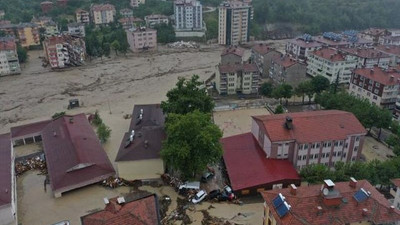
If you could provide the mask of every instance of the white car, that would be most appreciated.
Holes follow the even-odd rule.
[[[192,202],[192,203],[196,204],[202,201],[207,195],[207,193],[203,190],[201,190],[193,197]]]

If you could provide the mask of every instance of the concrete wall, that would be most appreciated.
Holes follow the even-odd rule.
[[[150,159],[148,160],[133,161],[121,162],[117,162],[117,168],[119,177],[121,177],[128,180],[137,180],[154,179],[158,179],[164,172],[164,164],[162,160],[163,159]]]
[[[205,31],[175,31],[176,37],[203,37],[205,35]]]
[[[16,221],[13,215],[13,212],[11,204],[10,204],[0,207],[0,225],[7,225],[16,224]]]

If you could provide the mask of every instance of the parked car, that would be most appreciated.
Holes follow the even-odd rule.
[[[205,172],[201,178],[201,182],[205,183],[212,179],[214,176],[214,174],[210,172],[206,172],[206,174]]]
[[[200,190],[200,182],[196,181],[194,182],[185,182],[184,184],[180,185],[178,189],[178,193],[182,195],[185,195],[188,190]]]
[[[208,193],[208,199],[212,200],[213,199],[217,198],[222,194],[220,190],[219,189],[215,189],[217,190],[214,190]]]
[[[201,190],[193,197],[192,202],[192,203],[196,204],[202,201],[207,195],[207,193],[203,190]]]

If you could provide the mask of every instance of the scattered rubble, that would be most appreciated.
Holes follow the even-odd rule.
[[[203,224],[201,225],[233,225],[236,223],[232,223],[224,219],[219,218],[211,216],[207,210],[201,210],[201,211],[203,214],[203,219],[201,223]]]
[[[101,185],[106,187],[113,188],[111,189],[116,188],[122,186],[138,187],[142,185],[141,182],[142,181],[129,181],[122,178],[118,177],[111,176],[101,182]]]
[[[40,174],[47,174],[47,168],[45,159],[44,154],[39,155],[41,156],[37,156],[30,158],[17,162],[16,161],[15,168],[16,176],[19,176],[28,171],[33,170],[40,170]]]
[[[171,43],[167,45],[170,48],[176,48],[180,49],[185,48],[193,48],[197,49],[201,46],[195,42],[189,41],[190,42],[179,41],[177,42]]]
[[[177,224],[173,222],[180,221],[182,221],[182,223],[180,224],[184,225],[191,224],[192,222],[188,215],[186,213],[186,209],[188,209],[192,211],[194,211],[194,206],[189,203],[186,199],[178,198],[177,199],[177,203],[178,205],[176,209],[172,211],[169,215],[165,216],[161,221],[162,224],[164,225]]]
[[[179,178],[175,177],[172,176],[167,173],[166,173],[161,176],[161,177],[164,183],[165,184],[175,188],[177,191],[178,189],[178,187],[183,183]]]

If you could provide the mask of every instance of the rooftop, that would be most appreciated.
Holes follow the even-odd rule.
[[[277,64],[281,66],[281,67],[288,68],[298,63],[297,61],[293,59],[289,56],[285,55],[287,56],[283,56],[277,57],[273,59],[272,58],[272,62]]]
[[[371,28],[367,29],[363,31],[362,32],[362,33],[375,36],[377,35],[381,35],[386,33],[387,31],[386,29],[376,28]]]
[[[0,51],[11,51],[9,50],[15,51],[16,49],[16,44],[14,39],[12,38],[0,38]]]
[[[324,47],[326,48],[322,48],[311,53],[312,54],[316,56],[320,57],[332,62],[345,61],[345,56],[338,51],[337,49],[332,48],[328,48]]]
[[[376,48],[377,50],[385,53],[388,54],[400,56],[400,46],[394,45],[378,45]]]
[[[91,6],[91,10],[94,11],[102,11],[113,10],[113,11],[115,10],[115,6],[111,4],[95,4]]]
[[[293,39],[288,41],[288,42],[299,46],[305,48],[309,48],[322,47],[322,44],[318,42],[314,41],[306,41],[302,39],[298,38],[297,39]]]
[[[372,48],[344,48],[340,50],[348,54],[357,56],[363,58],[371,59],[382,58],[389,58],[390,56],[386,54],[382,53],[382,52]]]
[[[44,120],[46,121],[41,121],[24,125],[13,127],[9,130],[11,130],[11,138],[16,138],[21,137],[26,135],[30,135],[35,133],[39,133],[52,121],[50,120]]]
[[[158,14],[153,14],[145,16],[145,19],[159,19],[157,18],[167,19],[168,17],[169,16]]]
[[[366,78],[380,83],[386,85],[394,85],[398,83],[400,78],[400,73],[395,70],[386,70],[381,68],[377,66],[373,67],[375,68],[359,68],[354,70],[354,74],[356,74],[362,76]]]
[[[125,17],[118,20],[120,23],[136,22],[140,22],[144,21],[140,18],[134,17]]]
[[[221,139],[224,152],[223,156],[228,174],[233,190],[239,190],[254,187],[260,185],[269,184],[285,180],[299,180],[300,178],[293,166],[288,160],[272,159],[268,159],[256,140],[250,132]]]
[[[219,67],[220,74],[221,73],[234,73],[238,71],[253,72],[258,72],[258,68],[257,68],[256,64],[253,64],[246,63],[242,64],[225,64],[217,66]]]
[[[244,49],[236,46],[230,46],[226,48],[225,48],[221,54],[221,56],[228,55],[228,54],[232,54],[242,57],[244,54]]]
[[[262,55],[264,55],[272,51],[276,51],[275,49],[270,46],[266,44],[260,43],[261,44],[257,44],[252,47],[252,50]]]
[[[357,135],[366,134],[366,130],[358,120],[352,113],[338,110],[322,110],[318,111],[314,111],[282,114],[258,116],[254,116],[252,117],[266,133],[266,134],[272,142],[281,141],[286,141],[295,140],[300,143],[309,143],[325,141],[340,140],[344,140],[350,135]],[[285,123],[287,117],[292,117],[292,128],[287,130]]]
[[[320,43],[324,44],[328,46],[345,46],[350,44],[351,43],[345,40],[337,41],[336,41],[325,38],[322,36],[318,36],[314,37],[314,40]]]
[[[77,13],[90,13],[87,11],[82,9],[78,9],[74,12]]]
[[[2,208],[2,206],[7,205],[11,203],[12,187],[11,182],[13,178],[12,175],[12,158],[10,134],[1,134],[0,137],[0,208]]]
[[[321,185],[303,186],[297,187],[296,194],[292,194],[290,188],[275,190],[265,191],[261,193],[273,216],[277,220],[277,224],[303,225],[306,224],[320,225],[331,224],[346,224],[359,223],[363,221],[369,221],[375,224],[387,224],[400,220],[400,212],[396,209],[391,209],[388,200],[381,194],[366,180],[356,181],[355,187],[351,187],[349,182],[340,182],[336,183],[333,190],[339,194],[332,197],[336,199],[335,206],[327,205],[325,199],[329,198],[330,190],[327,193],[329,197],[326,197],[321,193]],[[285,197],[284,201],[291,206],[289,211],[284,216],[279,216],[277,210],[275,209],[273,200],[280,194]],[[362,189],[364,193],[370,192],[369,197],[363,198],[357,197]]]
[[[392,41],[400,41],[400,36],[386,36],[382,38],[384,39]]]

